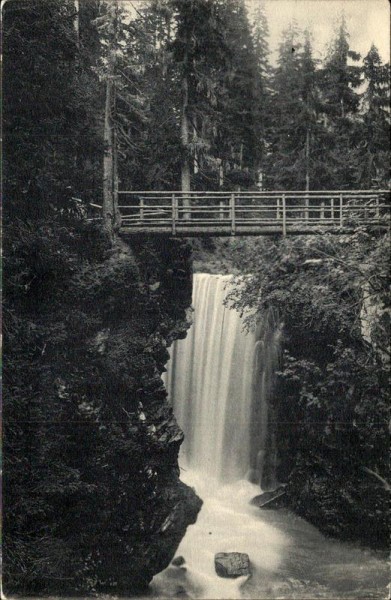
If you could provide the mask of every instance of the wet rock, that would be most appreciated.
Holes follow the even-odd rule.
[[[167,480],[166,486],[161,488],[159,507],[155,508],[154,518],[161,523],[160,528],[149,538],[144,537],[143,575],[148,582],[152,579],[152,576],[168,567],[173,560],[180,542],[184,536],[189,525],[195,523],[198,513],[202,505],[202,501],[191,488],[187,486],[176,476],[171,475],[172,481],[170,486]],[[185,566],[171,570],[178,575],[180,571],[185,571]]]
[[[180,567],[185,564],[185,560],[183,556],[178,556],[173,559],[171,564],[174,566]]]
[[[231,578],[237,578],[235,577],[250,575],[250,564],[249,557],[246,553],[233,552],[228,553],[217,553],[215,556],[215,568],[216,572],[220,577]]]
[[[254,497],[250,502],[251,505],[256,506],[260,508],[279,508],[282,504],[282,498],[286,492],[285,486],[281,486],[275,490],[266,492],[263,493]]]

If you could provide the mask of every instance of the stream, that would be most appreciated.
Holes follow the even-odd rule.
[[[170,566],[154,578],[151,585],[151,596],[161,598],[185,597],[205,599],[299,599],[328,598],[333,600],[348,598],[388,598],[389,566],[385,554],[362,548],[358,545],[326,538],[315,527],[286,509],[260,509],[249,504],[250,500],[259,493],[259,487],[243,480],[226,485],[218,485],[206,480],[202,473],[183,471],[182,480],[193,486],[205,502],[195,525],[190,526],[175,555],[184,557],[186,570],[180,567]],[[250,578],[225,579],[216,575],[214,568],[214,556],[216,552],[245,552],[249,555],[252,573]]]

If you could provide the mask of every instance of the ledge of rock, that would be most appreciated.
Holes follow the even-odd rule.
[[[249,557],[246,553],[233,552],[228,553],[217,553],[215,556],[215,568],[216,572],[220,577],[233,578],[249,575],[251,574]]]
[[[254,497],[250,502],[251,505],[256,506],[260,508],[279,508],[282,504],[282,496],[284,496],[286,492],[285,486],[282,486],[273,491],[268,491]]]

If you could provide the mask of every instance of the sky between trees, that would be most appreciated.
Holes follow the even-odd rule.
[[[282,31],[288,26],[292,19],[296,19],[301,28],[309,28],[313,34],[313,49],[317,58],[324,58],[327,47],[336,29],[336,22],[343,11],[345,15],[350,38],[351,48],[358,52],[363,56],[367,54],[372,43],[376,45],[384,62],[389,61],[390,49],[390,12],[388,0],[263,0],[270,32],[269,45],[272,52],[270,58],[273,63],[277,60],[277,50]],[[246,0],[250,16],[261,0]]]
[[[388,0],[246,0],[250,18],[260,2],[264,5],[270,33],[269,44],[271,52],[270,61],[274,64],[277,59],[278,46],[280,42],[282,31],[288,27],[290,22],[295,18],[303,29],[308,28],[313,32],[313,47],[316,58],[324,59],[327,50],[327,46],[332,39],[341,13],[345,14],[352,48],[363,56],[367,54],[372,43],[376,45],[383,62],[388,62],[390,54],[390,10]],[[135,10],[145,5],[145,0],[122,0],[124,5],[128,5],[129,12],[135,14]]]

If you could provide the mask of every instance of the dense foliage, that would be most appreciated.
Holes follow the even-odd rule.
[[[30,1],[10,1],[4,12],[3,33],[4,68],[3,75],[4,162],[3,169],[8,214],[33,218],[42,217],[48,209],[69,207],[71,197],[82,197],[87,201],[97,200],[97,192],[100,188],[102,140],[100,122],[99,99],[102,91],[93,68],[96,60],[97,33],[90,23],[97,14],[97,2],[90,2],[81,6],[79,35],[74,28],[74,2],[43,0],[32,7]]]
[[[194,516],[196,507],[189,509],[186,488],[178,486],[177,453],[183,437],[166,402],[160,375],[168,356],[166,345],[186,331],[185,310],[190,302],[189,249],[174,242],[163,247],[153,242],[110,249],[106,239],[92,226],[67,222],[62,218],[35,222],[34,227],[24,224],[8,231],[5,302],[5,421],[4,449],[5,455],[4,498],[7,509],[4,521],[5,589],[33,593],[52,591],[91,591],[97,589],[135,590],[148,582],[153,574],[165,567],[187,525],[186,510]],[[175,520],[177,529],[167,527],[166,538],[160,531],[168,518]],[[153,552],[148,561],[143,553]]]
[[[257,315],[248,317],[250,321],[260,316],[270,307],[277,311],[284,325],[284,355],[275,398],[280,457],[279,478],[289,481],[288,495],[291,503],[299,512],[329,532],[349,538],[358,538],[373,545],[388,544],[387,497],[389,491],[388,420],[390,306],[389,297],[389,237],[358,229],[353,235],[336,237],[329,236],[287,239],[279,241],[258,240],[238,248],[237,266],[246,273],[232,299],[241,311],[251,305]]]
[[[102,203],[103,120],[107,61],[106,39],[110,34],[110,13],[101,2],[81,3],[77,14],[74,1],[42,0],[37,3],[10,0],[4,8],[4,109],[5,156],[4,327],[4,491],[3,584],[6,594],[87,593],[96,590],[136,591],[167,565],[187,527],[195,518],[200,504],[194,493],[178,481],[177,453],[183,437],[169,408],[160,375],[168,356],[166,347],[187,329],[186,311],[191,301],[190,249],[183,243],[168,240],[164,245],[152,240],[127,245],[111,241],[96,222],[87,222],[88,202]]]

